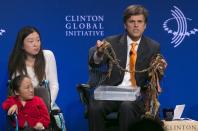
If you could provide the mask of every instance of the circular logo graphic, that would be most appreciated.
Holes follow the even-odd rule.
[[[187,18],[186,18],[182,12],[178,7],[174,6],[173,5],[174,9],[175,10],[171,10],[172,14],[170,14],[174,17],[168,19],[163,23],[163,27],[164,29],[168,34],[172,34],[173,35],[171,43],[175,44],[174,45],[174,47],[176,47],[181,44],[185,37],[188,36],[196,34],[197,31],[198,33],[198,29],[194,28],[194,29],[188,31],[187,29],[188,29],[187,25],[187,21],[191,21],[193,19]],[[175,25],[177,29],[175,30],[172,29],[174,28],[169,26],[171,25]],[[174,22],[176,21],[176,26]]]
[[[3,33],[7,32],[3,29],[0,29],[0,36],[3,36]]]

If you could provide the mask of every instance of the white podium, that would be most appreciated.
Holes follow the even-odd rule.
[[[164,127],[165,131],[198,131],[198,121],[190,120],[175,120],[173,121],[164,121]]]

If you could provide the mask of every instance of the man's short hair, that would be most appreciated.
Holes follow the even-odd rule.
[[[147,9],[140,5],[132,5],[128,6],[125,10],[123,16],[123,20],[125,24],[128,18],[129,19],[131,16],[136,15],[141,15],[142,14],[143,15],[145,19],[145,23],[147,23],[148,19],[148,13]]]

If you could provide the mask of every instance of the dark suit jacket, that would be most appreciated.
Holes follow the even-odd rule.
[[[149,64],[153,56],[154,56],[158,53],[160,53],[160,44],[155,41],[147,37],[143,36],[142,37],[137,51],[136,70],[141,70],[145,69],[149,67]],[[120,67],[121,65],[124,69],[126,68],[127,54],[127,38],[126,34],[121,35],[111,36],[104,39],[109,42],[112,46],[114,50],[119,61]],[[114,85],[114,86],[118,85],[123,81],[124,73],[125,72],[120,72],[116,66],[114,64],[112,71],[111,76],[110,78],[105,80],[102,84],[109,85]],[[97,49],[94,47],[90,49],[89,56],[89,63],[90,69],[93,69],[98,67],[103,66],[108,62],[108,58],[104,58],[102,62],[99,64],[94,64],[93,57],[94,51]],[[142,87],[149,81],[148,74],[149,73],[136,73],[135,75],[136,81],[138,86]]]

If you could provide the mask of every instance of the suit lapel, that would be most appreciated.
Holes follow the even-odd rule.
[[[126,68],[127,53],[127,39],[126,35],[123,35],[120,39],[119,43],[119,47],[118,50],[120,50],[119,53],[120,58],[119,58],[121,66],[124,68]]]
[[[136,64],[136,68],[138,68],[139,67],[141,62],[145,60],[143,59],[147,56],[143,55],[145,52],[146,46],[146,42],[144,36],[142,36],[139,46],[137,52],[137,57]]]

